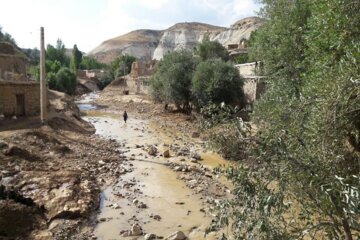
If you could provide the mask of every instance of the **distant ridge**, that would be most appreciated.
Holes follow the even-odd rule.
[[[175,51],[181,49],[185,49],[192,50],[203,38],[205,34],[209,36],[210,40],[216,40],[225,46],[229,44],[239,43],[243,39],[249,39],[251,33],[260,27],[264,22],[264,20],[258,17],[249,17],[240,20],[231,25],[230,28],[221,27],[203,23],[195,22],[189,22],[177,23],[165,30],[153,30],[143,29],[132,31],[128,33],[105,41],[88,53],[88,55],[93,57],[102,62],[109,63],[119,56],[124,54],[128,54],[136,57],[140,59],[161,59],[165,53]]]

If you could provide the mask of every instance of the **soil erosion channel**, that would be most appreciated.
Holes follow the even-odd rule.
[[[190,160],[173,156],[165,159],[161,153],[168,149],[172,145],[187,145],[179,139],[174,132],[174,138],[158,133],[157,122],[146,119],[130,118],[126,125],[122,120],[120,114],[106,113],[86,107],[87,116],[83,118],[92,123],[96,129],[96,133],[103,137],[116,140],[123,146],[118,152],[124,157],[123,170],[115,182],[109,182],[105,179],[102,181],[107,182],[106,187],[101,194],[100,209],[95,230],[95,234],[98,239],[122,239],[121,233],[130,230],[131,226],[136,223],[141,226],[143,233],[151,233],[157,236],[165,237],[176,231],[183,231],[191,239],[217,239],[215,235],[210,234],[204,237],[204,233],[212,218],[210,214],[205,211],[205,201],[203,196],[192,189],[188,188],[183,180],[179,179],[179,173],[168,167],[171,161],[190,161]],[[224,163],[222,158],[217,158],[210,154],[203,154],[204,162],[216,166]],[[154,156],[150,156],[148,149],[153,146],[159,152]]]

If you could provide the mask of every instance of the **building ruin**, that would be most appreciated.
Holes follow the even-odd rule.
[[[7,117],[18,116],[30,116],[39,114],[40,110],[40,87],[38,82],[29,79],[26,74],[26,68],[27,60],[25,56],[12,45],[6,42],[0,42],[0,115]]]
[[[136,94],[148,94],[148,91],[150,83],[150,79],[153,74],[154,74],[155,70],[155,68],[156,60],[150,60],[152,61],[143,62],[139,62],[137,61],[132,63],[132,65],[129,80],[127,83],[130,92],[132,92]]]
[[[244,79],[244,83],[243,90],[245,95],[245,99],[246,103],[251,105],[252,104],[264,93],[265,89],[265,77],[261,75],[261,62],[252,62],[250,63],[238,64],[234,66],[239,70],[240,76]]]

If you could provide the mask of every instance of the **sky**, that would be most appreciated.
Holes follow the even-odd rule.
[[[249,16],[255,16],[260,7],[256,0],[0,0],[0,24],[2,31],[11,34],[21,48],[40,48],[40,27],[43,26],[45,30],[45,44],[56,45],[56,41],[60,38],[67,48],[72,48],[75,43],[82,52],[89,52],[104,41],[137,29],[152,29],[163,30],[179,22],[201,22],[219,26],[228,27],[236,21]]]

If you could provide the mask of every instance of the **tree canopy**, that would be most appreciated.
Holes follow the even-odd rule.
[[[223,60],[224,61],[228,61],[229,59],[228,50],[227,52],[226,48],[217,41],[210,41],[209,36],[205,35],[201,43],[196,46],[195,50],[195,54],[199,56],[203,62],[204,61],[210,59],[214,59],[219,58]]]
[[[242,100],[243,94],[242,87],[244,83],[240,77],[239,72],[234,66],[223,61],[218,59],[213,59],[202,62],[197,66],[192,81],[192,87],[193,101],[196,106],[200,108],[210,103],[218,103],[224,102],[227,104],[234,103],[238,103]]]
[[[81,62],[82,60],[82,56],[83,56],[82,52],[78,50],[77,45],[75,44],[72,51],[72,55],[70,63],[70,69],[76,74],[78,69],[80,69]]]
[[[114,76],[113,76],[114,78],[122,76],[124,76],[130,73],[131,69],[132,63],[136,61],[136,57],[132,56],[125,54],[126,55],[122,55],[114,60],[110,65],[111,70]]]
[[[321,0],[317,1],[303,0],[290,1],[284,0],[263,0],[262,16],[268,21],[258,30],[250,47],[250,58],[263,62],[267,83],[266,93],[255,106],[252,118],[259,130],[246,157],[254,162],[246,167],[231,168],[226,172],[235,185],[236,198],[221,205],[218,224],[233,222],[235,235],[239,238],[254,239],[320,239],[357,239],[360,235],[359,219],[360,185],[360,109],[360,74],[359,70],[360,54],[360,6],[357,1],[345,0]],[[226,215],[233,220],[225,221]]]
[[[196,62],[191,53],[192,52],[184,51],[174,52],[165,55],[163,59],[158,63],[156,71],[151,80],[151,95],[157,100],[165,102],[165,104],[174,103],[179,109],[184,110],[189,110],[190,106],[191,96],[191,83],[194,71],[196,66]]]

